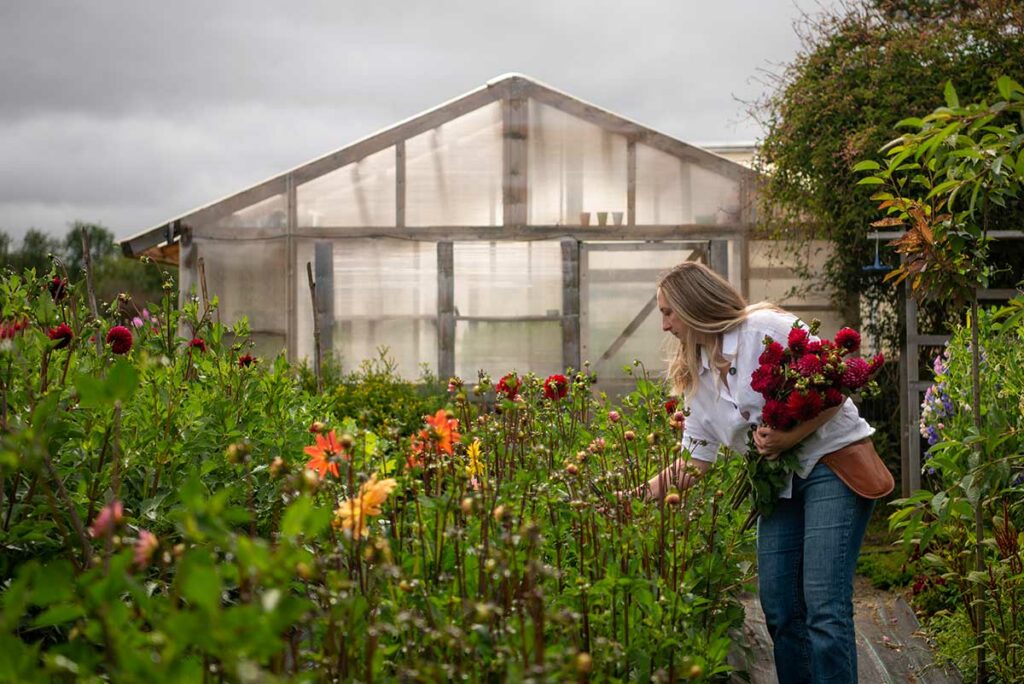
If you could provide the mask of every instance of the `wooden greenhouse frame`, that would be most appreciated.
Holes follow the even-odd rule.
[[[209,225],[242,209],[281,195],[285,197],[287,224],[282,230],[287,252],[286,294],[287,352],[292,361],[299,356],[295,337],[300,325],[297,302],[308,294],[299,290],[306,268],[295,259],[297,239],[395,238],[437,242],[437,374],[444,379],[455,370],[455,322],[473,318],[459,315],[453,305],[453,244],[462,241],[509,241],[560,240],[562,264],[562,311],[556,315],[504,318],[499,320],[547,320],[561,323],[563,366],[581,366],[581,318],[587,316],[585,296],[581,294],[580,255],[615,243],[644,244],[656,250],[658,245],[684,245],[737,285],[746,297],[750,294],[748,238],[754,226],[756,173],[744,166],[631,121],[521,75],[512,74],[494,79],[480,88],[338,150],[120,241],[123,252],[128,257],[152,256],[166,262],[178,262],[181,296],[186,296],[197,283],[200,261],[193,238],[196,226]],[[626,209],[623,225],[535,225],[528,223],[529,189],[528,142],[531,136],[528,103],[531,99],[626,139]],[[406,141],[492,103],[501,103],[502,174],[500,225],[408,225],[406,219]],[[725,223],[639,224],[637,220],[637,145],[644,145],[739,184],[739,213]],[[393,226],[353,227],[326,226],[300,227],[297,215],[297,188],[302,184],[393,147],[396,182]],[[282,235],[273,228],[216,227],[218,239],[249,239]],[[629,321],[620,338],[628,337],[655,307],[653,299]],[[317,286],[331,276],[325,262],[331,251],[316,249]],[[322,301],[317,315],[331,316]]]

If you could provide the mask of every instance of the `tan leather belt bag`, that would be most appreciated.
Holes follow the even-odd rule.
[[[826,464],[849,488],[861,496],[870,499],[878,499],[884,497],[893,491],[895,484],[894,478],[878,455],[870,438],[867,437],[822,457],[821,462]]]

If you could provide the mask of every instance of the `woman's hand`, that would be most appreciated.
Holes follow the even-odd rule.
[[[766,426],[759,426],[754,433],[754,444],[760,454],[768,460],[773,460],[785,451],[796,445],[800,440],[802,436],[795,431],[786,431],[774,429]]]

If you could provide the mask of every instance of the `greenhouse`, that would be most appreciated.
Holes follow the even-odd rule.
[[[650,315],[655,307],[652,285],[659,273],[681,261],[694,258],[710,264],[746,294],[783,300],[796,275],[767,261],[765,243],[753,241],[755,172],[740,164],[652,130],[522,76],[509,75],[353,144],[122,241],[126,256],[149,254],[179,264],[181,296],[198,291],[201,271],[210,295],[219,296],[221,321],[229,323],[246,314],[262,354],[286,349],[290,359],[312,358],[314,346],[312,307],[306,265],[311,264],[317,286],[322,347],[348,366],[370,357],[385,343],[405,376],[416,377],[423,362],[440,377],[514,368],[546,374],[587,362],[609,383],[625,379],[623,368],[635,359],[659,366],[662,332]],[[786,302],[788,307],[838,326],[826,298]]]

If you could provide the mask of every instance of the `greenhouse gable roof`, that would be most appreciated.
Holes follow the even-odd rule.
[[[276,175],[255,185],[175,217],[120,241],[125,256],[136,257],[146,253],[168,260],[168,254],[188,226],[195,224],[210,224],[241,209],[282,194],[288,196],[297,186],[440,126],[492,103],[532,100],[627,138],[632,143],[640,143],[725,177],[739,181],[754,178],[754,172],[742,165],[712,152],[676,139],[577,98],[523,75],[510,74],[501,76],[470,92],[330,153]],[[520,225],[526,222],[522,215],[506,213],[503,225]],[[514,135],[514,130],[506,129],[506,135]]]

